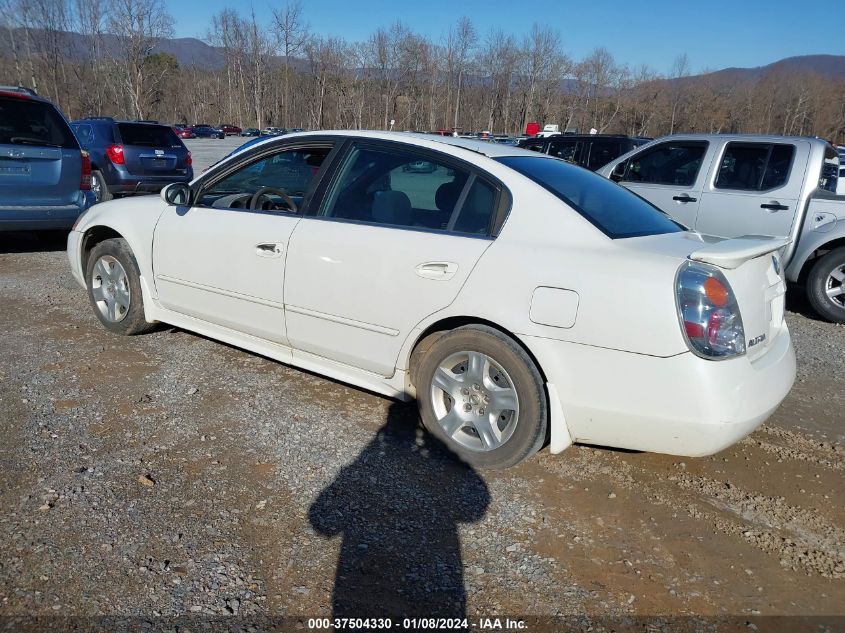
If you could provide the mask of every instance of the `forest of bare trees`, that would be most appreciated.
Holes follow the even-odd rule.
[[[30,86],[57,103],[71,119],[94,114],[175,122],[230,122],[245,126],[389,129],[424,130],[451,128],[498,133],[520,133],[527,122],[558,123],[562,129],[651,136],[687,131],[815,135],[845,143],[845,80],[833,80],[809,72],[770,72],[754,78],[728,79],[719,74],[690,77],[687,57],[681,53],[666,76],[646,66],[632,67],[599,47],[581,60],[567,55],[565,38],[551,26],[536,25],[526,34],[502,30],[480,33],[469,18],[459,18],[438,41],[415,32],[401,21],[375,28],[367,41],[355,42],[319,34],[319,24],[308,24],[298,1],[274,7],[270,21],[260,21],[254,13],[228,9],[208,18],[207,42],[222,51],[222,68],[181,66],[173,55],[157,52],[156,43],[173,35],[173,21],[162,0],[0,0],[0,52],[0,82]]]

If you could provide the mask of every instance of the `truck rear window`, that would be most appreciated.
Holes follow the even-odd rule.
[[[69,149],[79,149],[79,145],[65,120],[51,104],[35,100],[10,97],[0,97],[0,144],[59,147]]]
[[[118,128],[123,144],[127,145],[131,145],[155,147],[181,147],[182,143],[170,127],[157,125],[128,123],[119,123]]]
[[[500,162],[529,178],[549,191],[562,200],[609,237],[615,239],[662,234],[683,231],[681,227],[648,202],[619,185],[587,170],[568,164],[563,161],[539,157],[513,156],[496,159]]]

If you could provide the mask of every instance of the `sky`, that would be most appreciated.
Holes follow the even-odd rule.
[[[519,36],[528,33],[534,23],[548,24],[560,31],[565,52],[578,61],[599,46],[608,49],[617,61],[635,68],[645,63],[660,73],[669,73],[677,56],[686,53],[693,73],[724,68],[762,66],[786,57],[810,54],[845,54],[845,39],[836,33],[845,21],[845,1],[832,0],[820,11],[795,0],[711,0],[703,3],[692,0],[598,0],[573,2],[564,0],[301,0],[304,17],[313,32],[325,36],[340,36],[351,41],[364,41],[378,26],[387,26],[399,19],[417,33],[440,41],[460,16],[469,17],[482,37],[492,29],[501,29]],[[257,0],[233,3],[229,0],[163,0],[175,19],[175,36],[206,38],[212,15],[230,6],[248,14],[252,5],[260,22],[271,24],[271,7],[283,7],[287,0]]]

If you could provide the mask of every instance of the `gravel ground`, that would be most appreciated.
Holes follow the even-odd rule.
[[[267,617],[287,618],[278,631],[307,627],[307,616],[385,616],[578,616],[569,626],[605,630],[609,617],[662,616],[677,631],[680,616],[732,617],[737,630],[766,629],[772,615],[826,616],[828,620],[788,621],[790,630],[834,630],[845,625],[845,437],[843,422],[845,328],[807,318],[804,304],[792,300],[787,317],[799,355],[799,378],[790,396],[769,422],[745,440],[714,457],[695,459],[576,446],[555,457],[546,451],[506,473],[475,472],[463,466],[419,429],[414,408],[176,329],[163,327],[145,336],[125,338],[104,331],[69,272],[61,240],[0,233],[0,429],[0,630],[102,627],[114,631],[123,622],[143,623],[150,630],[172,626],[170,618],[191,617],[190,629],[240,626]],[[530,630],[564,630],[560,621],[537,620]],[[683,620],[710,631],[715,620]],[[119,620],[62,620],[111,616]]]

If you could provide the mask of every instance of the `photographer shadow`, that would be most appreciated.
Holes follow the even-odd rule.
[[[333,594],[333,617],[392,617],[395,623],[405,617],[465,618],[466,600],[458,523],[480,521],[489,505],[488,487],[480,476],[451,453],[444,444],[418,426],[415,407],[394,403],[390,408],[386,423],[352,463],[344,467],[337,476],[320,494],[309,510],[309,522],[317,532],[328,537],[342,535],[342,547],[337,565]]]

